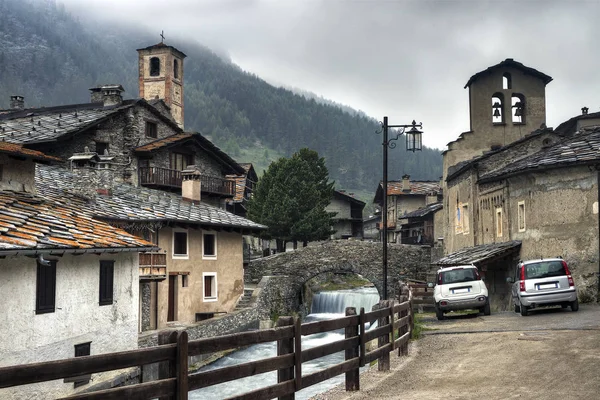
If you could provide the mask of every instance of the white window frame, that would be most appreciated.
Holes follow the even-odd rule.
[[[503,233],[502,220],[502,208],[500,207],[495,209],[496,230],[496,236],[498,237],[502,237]]]
[[[469,207],[468,203],[463,203],[462,206],[461,223],[462,229],[462,233],[465,235],[470,233],[470,226],[469,211]]]
[[[523,200],[518,202],[518,211],[517,215],[518,219],[517,218],[518,230],[519,232],[523,232],[526,231],[526,224],[525,201]],[[521,219],[522,221],[522,228],[521,225]]]
[[[217,258],[217,245],[218,241],[217,240],[217,236],[216,232],[203,232],[202,235],[202,259],[205,260],[216,260]],[[214,255],[207,255],[206,256],[204,247],[205,241],[205,236],[207,236],[210,235],[214,237]]]
[[[204,272],[202,275],[202,292],[203,302],[214,302],[218,301],[218,288],[217,273],[215,272]],[[206,292],[205,287],[206,277],[212,277],[212,286],[213,286],[211,291],[213,295],[214,296],[206,297],[205,294]]]
[[[189,233],[187,229],[174,228],[172,232],[172,259],[189,259]],[[187,254],[175,254],[175,239],[176,233],[182,233],[182,232],[186,234],[186,250]]]

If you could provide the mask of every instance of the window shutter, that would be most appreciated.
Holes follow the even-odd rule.
[[[113,297],[114,275],[114,261],[101,260],[100,263],[100,279],[99,302],[100,305],[108,305],[113,303]]]
[[[49,261],[49,265],[43,265],[39,262],[37,265],[36,300],[36,314],[55,312],[56,270],[56,261]]]
[[[212,293],[211,276],[205,276],[204,279],[204,296],[207,297],[211,297]]]

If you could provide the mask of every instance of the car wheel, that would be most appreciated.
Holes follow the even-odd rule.
[[[520,312],[522,316],[526,316],[528,315],[528,311],[529,307],[528,306],[520,305]]]
[[[443,320],[444,318],[444,312],[437,307],[435,309],[437,319],[439,320]]]
[[[515,303],[514,306],[514,311],[515,313],[519,313],[520,311],[520,307],[519,305]]]
[[[578,311],[579,307],[578,299],[574,300],[576,301],[571,302],[570,306],[572,311],[574,312]]]
[[[490,307],[489,300],[488,300],[485,305],[483,309],[483,311],[484,315],[488,316],[491,315],[491,311]]]

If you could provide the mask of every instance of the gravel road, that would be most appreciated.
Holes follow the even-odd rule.
[[[438,322],[432,314],[422,314],[422,321],[429,329],[421,339],[411,344],[409,357],[391,356],[391,371],[378,373],[376,366],[361,375],[361,390],[357,392],[346,392],[340,386],[313,398],[317,400],[376,399],[430,400],[447,399],[489,399],[493,400],[516,399],[600,399],[600,382],[597,371],[600,364],[600,305],[581,305],[579,312],[572,312],[568,309],[548,309],[531,313],[526,318],[510,311],[489,316],[457,315]]]

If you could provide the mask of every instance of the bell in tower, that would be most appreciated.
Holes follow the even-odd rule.
[[[147,100],[159,99],[163,99],[170,108],[171,114],[179,126],[183,129],[184,123],[183,82],[183,61],[186,55],[174,47],[164,44],[164,37],[161,32],[162,41],[158,44],[141,49],[137,49],[138,53],[139,69],[139,96]]]

